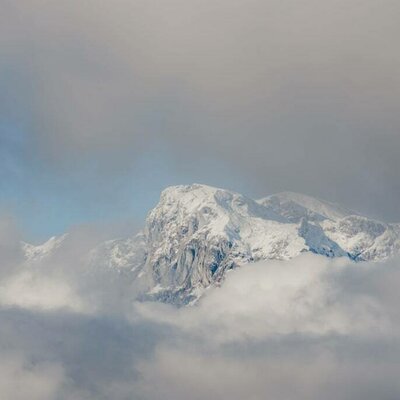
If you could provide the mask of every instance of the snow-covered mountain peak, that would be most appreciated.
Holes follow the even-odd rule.
[[[49,239],[41,245],[34,245],[24,242],[21,243],[22,249],[25,255],[26,260],[32,262],[43,260],[43,259],[48,257],[58,249],[62,244],[68,235],[67,233],[60,236],[54,236]]]
[[[162,192],[159,203],[157,207],[165,207],[169,208],[177,206],[189,213],[192,212],[197,212],[205,207],[211,207],[214,209],[218,209],[231,210],[234,206],[236,204],[240,205],[246,203],[244,196],[234,192],[209,186],[198,184],[193,184],[191,185],[183,185],[168,187]]]
[[[229,219],[254,217],[257,218],[268,219],[281,222],[286,222],[283,218],[273,211],[261,205],[252,199],[235,192],[200,184],[173,186],[166,189],[162,192],[159,203],[154,210],[150,213],[149,218],[160,217],[160,214],[172,216],[177,218],[197,214],[200,218],[200,222],[210,222],[212,219],[221,228],[226,225]]]
[[[400,252],[400,225],[384,223],[363,217],[343,207],[308,196],[290,192],[279,193],[257,201],[235,192],[199,184],[171,186],[162,192],[159,203],[148,215],[143,231],[134,237],[112,240],[99,244],[84,257],[88,264],[88,271],[95,276],[111,274],[112,279],[122,279],[139,298],[149,298],[179,304],[186,304],[199,297],[208,286],[222,282],[227,271],[240,265],[260,260],[274,259],[285,260],[293,258],[304,252],[311,252],[331,257],[348,257],[357,261],[376,261],[385,259]],[[65,236],[52,238],[41,246],[22,244],[28,261],[38,261],[57,253],[64,245]]]
[[[323,200],[318,199],[307,195],[288,191],[275,194],[258,200],[259,203],[271,209],[281,216],[286,218],[291,222],[299,222],[303,218],[313,221],[322,221],[326,219],[333,220],[337,220],[350,215],[357,215],[356,213],[342,206]]]
[[[158,205],[149,213],[146,223],[145,231],[148,253],[143,275],[150,281],[150,287],[156,286],[165,290],[180,288],[184,291],[189,291],[199,287],[205,287],[222,279],[225,271],[238,265],[260,259],[288,259],[308,249],[303,238],[298,235],[298,226],[290,223],[270,209],[247,197],[231,191],[196,184],[196,185],[170,187],[163,191]]]

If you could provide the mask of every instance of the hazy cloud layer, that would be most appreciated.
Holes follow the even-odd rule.
[[[144,1],[140,0],[80,1],[2,0],[0,22],[1,115],[23,126],[27,134],[26,140],[33,152],[27,151],[21,156],[56,170],[59,178],[78,170],[79,184],[97,181],[90,190],[94,199],[103,186],[115,185],[115,175],[130,173],[117,189],[138,178],[135,164],[142,158],[164,160],[171,175],[169,180],[199,180],[223,186],[226,181],[238,191],[245,186],[251,195],[263,195],[286,188],[318,195],[385,218],[399,220],[400,187],[398,178],[400,139],[399,128],[400,84],[398,74],[400,59],[398,47],[400,5],[395,1],[339,0],[324,2],[309,0],[299,2],[270,0],[266,1]],[[166,167],[153,162],[153,180]]]
[[[217,398],[233,400],[274,398],[285,400],[376,399],[393,400],[399,398],[400,332],[399,295],[400,271],[398,259],[379,264],[353,263],[347,260],[333,260],[313,255],[305,255],[288,262],[271,261],[247,265],[228,273],[223,286],[210,289],[196,306],[179,309],[156,303],[135,303],[133,294],[121,279],[115,278],[115,274],[89,274],[78,261],[83,252],[72,239],[69,246],[55,257],[28,266],[15,258],[13,265],[0,279],[0,397],[5,400],[43,399],[48,400],[116,400],[199,399]]]

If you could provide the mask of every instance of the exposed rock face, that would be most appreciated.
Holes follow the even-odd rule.
[[[236,193],[203,185],[193,185],[170,187],[163,191],[158,205],[149,213],[143,232],[132,238],[108,241],[98,246],[90,252],[86,262],[91,272],[118,273],[131,282],[132,290],[142,298],[148,298],[180,304],[185,304],[199,297],[206,287],[222,282],[227,271],[241,264],[268,259],[286,260],[308,251],[331,257],[348,257],[354,260],[382,260],[400,251],[400,228],[398,224],[386,224],[362,217],[342,207],[306,196],[289,192],[275,195],[256,201]],[[31,247],[26,247],[28,256],[35,254],[43,255],[43,250],[37,251]],[[57,250],[61,242],[48,247],[50,253]]]
[[[148,242],[148,255],[143,270],[150,286],[156,286],[170,290],[176,289],[186,292],[197,292],[215,282],[220,282],[226,271],[242,263],[271,258],[288,259],[306,249],[304,241],[298,234],[296,225],[287,223],[281,216],[252,200],[236,193],[200,185],[170,187],[162,193],[159,204],[149,214],[146,225],[145,232]]]

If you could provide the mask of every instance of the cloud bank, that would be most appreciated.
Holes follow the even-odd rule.
[[[136,303],[128,285],[111,275],[88,274],[79,263],[78,250],[70,251],[63,251],[57,258],[28,265],[16,260],[0,279],[0,398],[7,400],[43,399],[48,400],[104,400],[112,398],[117,400],[200,399],[216,398],[233,400],[274,398],[279,400],[396,399],[400,396],[398,377],[400,370],[400,314],[398,310],[400,277],[399,259],[377,264],[357,263],[339,259],[333,260],[314,255],[304,255],[287,262],[271,261],[247,265],[228,273],[222,286],[209,289],[197,305],[179,309],[156,303]],[[13,247],[9,240],[4,246]]]

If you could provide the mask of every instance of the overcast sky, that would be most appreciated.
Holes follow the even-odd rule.
[[[129,220],[136,224],[157,201],[160,190],[171,184],[199,182],[232,189],[256,197],[284,190],[298,191],[335,201],[375,217],[390,221],[400,221],[400,54],[398,42],[400,35],[400,2],[392,0],[306,0],[302,1],[276,0],[137,0],[89,1],[0,0],[0,206],[2,211],[13,214],[31,241],[62,232],[75,224],[97,221]]]

